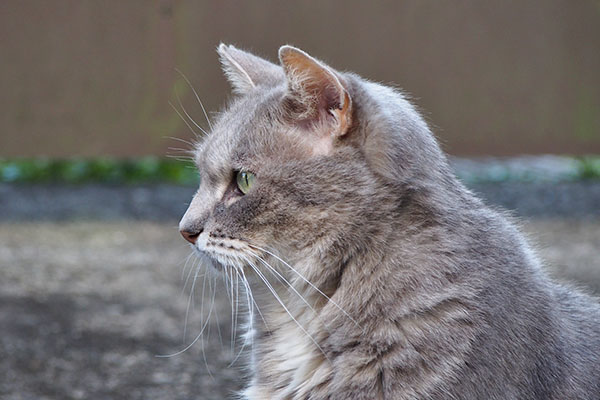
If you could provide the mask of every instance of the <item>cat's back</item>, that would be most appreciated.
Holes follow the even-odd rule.
[[[549,278],[525,238],[513,223],[513,219],[481,205],[477,207],[474,202],[464,213],[467,227],[462,225],[461,235],[471,231],[474,245],[486,251],[476,251],[479,257],[465,256],[472,261],[476,259],[470,281],[478,282],[477,303],[480,329],[474,339],[470,353],[457,377],[457,384],[439,393],[439,398],[480,399],[484,392],[487,399],[600,399],[600,370],[597,365],[600,358],[600,304],[598,300],[566,285],[558,284]]]
[[[577,388],[582,391],[580,397],[573,396],[572,398],[593,399],[600,399],[600,305],[597,299],[566,286],[554,285],[557,302],[555,304],[557,318],[561,321],[562,333],[561,338],[564,343],[565,357],[570,368],[569,380],[573,385],[573,389]]]

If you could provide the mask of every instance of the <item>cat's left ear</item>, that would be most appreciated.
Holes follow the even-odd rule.
[[[239,49],[231,45],[226,45],[221,43],[217,49],[223,69],[228,80],[232,86],[235,93],[243,95],[249,93],[254,89],[261,86],[275,86],[283,81],[284,75],[281,67],[253,54]]]
[[[348,131],[351,122],[352,106],[351,98],[341,76],[328,66],[299,49],[291,46],[282,46],[279,50],[279,57],[287,78],[289,91],[295,104],[299,109],[298,118],[303,121],[327,124],[327,131],[334,137],[341,137]]]

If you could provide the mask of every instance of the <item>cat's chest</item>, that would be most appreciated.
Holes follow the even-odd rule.
[[[305,398],[307,393],[314,387],[326,381],[331,373],[331,367],[329,362],[317,345],[320,324],[309,314],[298,316],[294,322],[287,314],[271,316],[270,332],[259,339],[254,351],[254,372],[255,378],[252,386],[247,390],[248,398],[253,399],[264,398],[267,393],[269,398],[278,399],[297,399]]]

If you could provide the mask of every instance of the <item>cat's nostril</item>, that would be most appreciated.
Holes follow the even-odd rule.
[[[189,242],[193,244],[195,244],[197,240],[197,239],[202,232],[202,229],[196,230],[183,229],[181,230],[180,231],[181,235]]]

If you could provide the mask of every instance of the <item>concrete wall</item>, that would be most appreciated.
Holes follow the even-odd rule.
[[[425,112],[446,150],[457,155],[509,155],[525,153],[600,153],[600,0],[418,0],[369,2],[356,0],[326,1],[254,1],[36,0],[3,0],[0,4],[0,156],[65,156],[175,154],[169,147],[183,147],[166,136],[189,138],[191,134],[167,102],[176,102],[176,91],[194,118],[202,123],[202,114],[176,68],[180,69],[193,83],[208,109],[216,111],[230,93],[220,71],[214,48],[221,40],[247,48],[274,60],[279,44],[292,43],[341,69],[351,70],[376,81],[392,83],[405,89]]]

